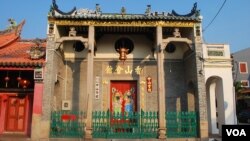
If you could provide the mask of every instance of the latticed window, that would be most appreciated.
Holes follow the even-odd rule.
[[[245,62],[241,62],[240,61],[239,66],[240,73],[248,73],[247,67],[247,63]]]

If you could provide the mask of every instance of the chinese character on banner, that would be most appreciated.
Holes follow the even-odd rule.
[[[146,79],[147,88],[147,92],[150,93],[152,92],[152,79],[149,75]]]
[[[98,76],[96,76],[95,83],[95,99],[99,99],[100,91],[100,77]]]

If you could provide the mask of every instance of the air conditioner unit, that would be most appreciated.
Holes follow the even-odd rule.
[[[62,110],[71,110],[71,101],[69,100],[63,100],[62,103]]]

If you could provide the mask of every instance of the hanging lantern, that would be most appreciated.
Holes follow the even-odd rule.
[[[7,75],[4,79],[6,83],[5,87],[6,85],[6,89],[8,87],[8,83],[10,79]]]
[[[20,83],[21,79],[22,80],[20,76],[17,77],[18,85],[18,89],[20,85]]]
[[[119,60],[120,60],[124,63],[125,60],[127,59],[128,49],[124,47],[122,47],[119,49],[119,53],[120,55]]]
[[[30,83],[30,81],[25,79],[20,80],[19,82],[22,87],[23,89],[24,87],[24,89],[28,87]]]
[[[18,83],[21,79],[20,75],[18,78],[17,76],[17,78]]]
[[[124,61],[127,59],[127,55],[131,53],[133,50],[134,46],[133,42],[129,39],[125,37],[118,39],[115,43],[115,49],[119,54],[119,61],[120,59],[123,63],[124,65]]]
[[[150,93],[152,92],[152,79],[149,75],[146,79],[147,88],[147,92]]]
[[[7,76],[4,78],[6,82],[7,82],[11,79]]]

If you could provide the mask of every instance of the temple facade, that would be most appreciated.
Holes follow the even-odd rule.
[[[107,139],[132,139],[187,140],[201,140],[207,141],[212,134],[220,135],[222,124],[235,124],[232,73],[232,67],[229,46],[222,44],[204,44],[202,37],[202,18],[196,4],[187,15],[181,15],[174,11],[170,12],[152,12],[150,4],[146,8],[145,13],[139,14],[129,14],[124,6],[119,13],[103,13],[98,3],[95,10],[73,8],[70,12],[62,12],[54,0],[48,15],[46,55],[43,83],[42,100],[42,108],[38,115],[33,115],[32,125],[31,140],[62,138],[82,138],[86,140]],[[33,103],[33,109],[37,105]]]
[[[179,15],[175,12],[171,13],[152,13],[149,5],[147,8],[145,14],[127,14],[124,6],[119,14],[103,14],[98,4],[96,10],[74,9],[70,12],[64,13],[58,9],[58,6],[54,3],[50,14],[48,18],[49,25],[48,30],[47,59],[48,61],[46,65],[48,73],[45,77],[45,86],[50,85],[45,90],[45,94],[51,97],[50,101],[54,100],[52,105],[47,103],[43,109],[49,112],[65,109],[65,102],[69,109],[73,111],[83,111],[86,115],[85,138],[103,138],[110,135],[111,138],[131,136],[128,134],[139,134],[135,136],[139,139],[141,126],[145,126],[149,129],[145,130],[146,137],[153,133],[154,138],[166,139],[167,130],[166,113],[173,112],[175,118],[182,112],[194,114],[189,124],[195,124],[196,127],[190,131],[193,137],[198,137],[198,130],[201,137],[207,137],[207,122],[205,86],[204,77],[197,72],[201,69],[201,62],[196,54],[198,53],[202,54],[201,25],[201,20],[196,5],[188,15]],[[155,121],[151,123],[145,118],[145,125],[140,123],[143,119],[137,115],[142,116],[142,112],[150,112],[155,113]],[[96,111],[103,113],[108,112],[109,119],[102,119],[105,115],[98,117],[92,113]],[[100,124],[107,124],[107,129],[101,129]],[[173,131],[180,130],[174,127]],[[100,122],[99,120],[107,121],[104,123]],[[112,129],[108,129],[110,124]],[[130,128],[130,125],[136,124]],[[188,95],[191,95],[188,100]],[[103,137],[98,134],[103,134]]]

